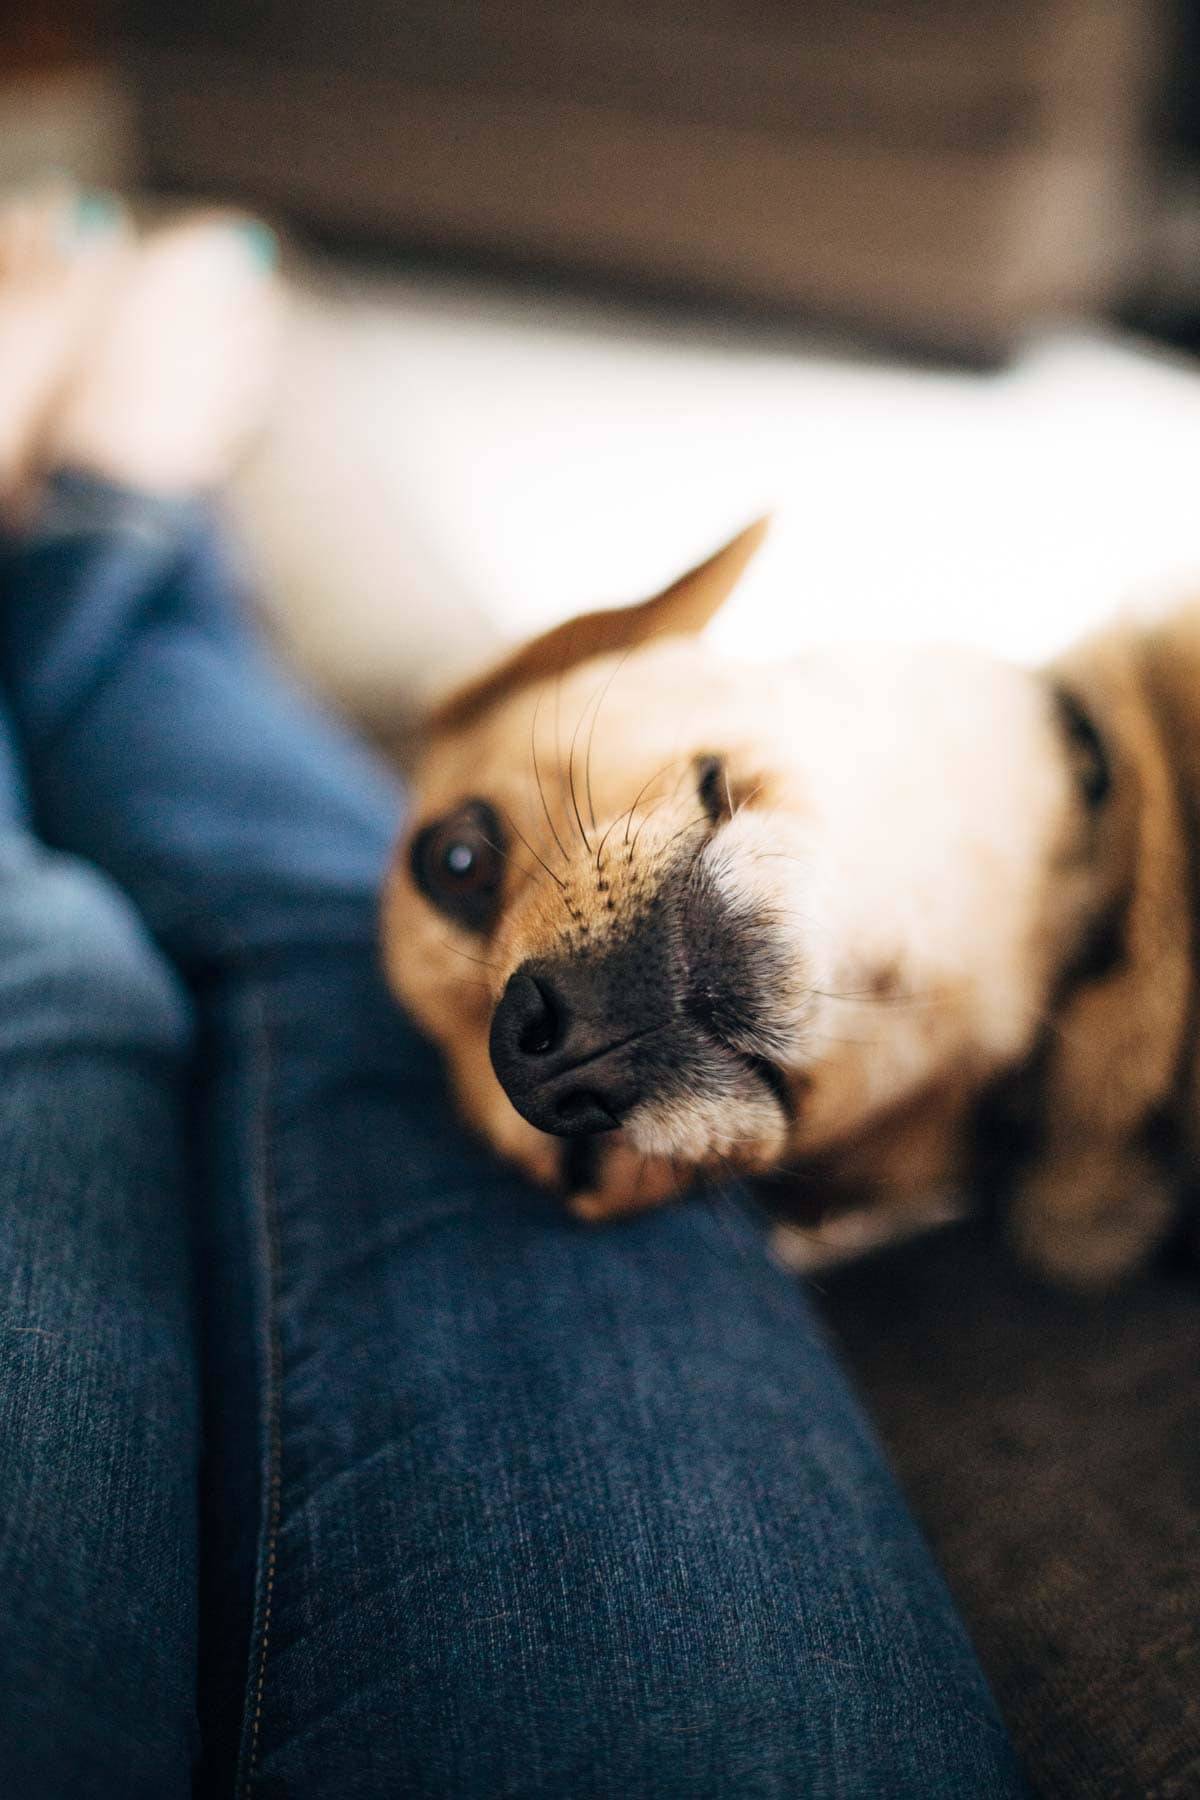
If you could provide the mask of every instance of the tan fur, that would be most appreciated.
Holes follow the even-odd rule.
[[[1042,1079],[1043,1140],[1039,1158],[1022,1185],[1012,1217],[1017,1240],[1035,1262],[1063,1279],[1100,1284],[1124,1272],[1156,1245],[1175,1210],[1167,1181],[1142,1143],[1153,1124],[1171,1114],[1192,1012],[1191,884],[1174,756],[1200,721],[1200,686],[1174,746],[1151,667],[1182,627],[1178,621],[1157,644],[1135,630],[1109,632],[1065,659],[1060,671],[1087,700],[1116,761],[1113,803],[1098,856],[1103,888],[1124,907],[1121,954],[1110,975],[1080,985],[1057,1010]]]
[[[1047,678],[962,649],[825,651],[784,668],[743,667],[716,655],[695,635],[730,591],[763,532],[757,525],[652,602],[556,628],[452,699],[437,717],[417,784],[417,827],[475,796],[486,798],[512,831],[499,920],[484,942],[439,914],[415,888],[403,845],[385,896],[383,952],[395,990],[446,1054],[464,1115],[497,1149],[546,1185],[560,1180],[563,1148],[513,1111],[487,1054],[491,1015],[511,973],[530,957],[596,954],[666,879],[684,841],[728,909],[769,920],[789,950],[772,996],[771,1058],[785,1074],[792,1102],[787,1118],[762,1087],[730,1070],[727,1090],[636,1108],[620,1132],[606,1136],[596,1186],[571,1202],[590,1219],[662,1201],[704,1171],[793,1169],[813,1183],[897,1206],[970,1178],[973,1121],[982,1095],[1022,1066],[1036,1074],[1039,1152],[1019,1180],[1012,1217],[1018,1242],[1040,1266],[1069,1281],[1105,1282],[1147,1255],[1173,1218],[1177,1178],[1160,1153],[1168,1123],[1198,1152],[1200,1077],[1193,1054],[1192,862],[1200,779],[1200,620],[1190,615],[1150,633],[1116,631],[1086,646],[1051,673],[1087,703],[1115,766],[1113,796],[1093,818],[1082,805]],[[730,815],[711,830],[697,820],[694,761],[712,753],[725,759]],[[1090,935],[1107,923],[1121,938],[1110,967],[1075,978]]]

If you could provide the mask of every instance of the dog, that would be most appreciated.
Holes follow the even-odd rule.
[[[1101,634],[1050,668],[1028,669],[957,647],[826,649],[768,669],[718,655],[702,637],[764,536],[760,521],[653,599],[559,624],[453,694],[434,715],[415,783],[415,816],[386,881],[381,927],[385,968],[397,997],[444,1053],[463,1116],[492,1146],[590,1221],[664,1202],[708,1174],[787,1175],[796,1193],[903,1214],[934,1192],[981,1190],[1000,1202],[1020,1251],[1051,1278],[1101,1287],[1146,1262],[1176,1225],[1200,1148],[1194,936],[1200,784],[1200,612]]]

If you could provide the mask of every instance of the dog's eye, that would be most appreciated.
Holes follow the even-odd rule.
[[[698,798],[710,822],[715,826],[733,816],[729,785],[723,760],[715,755],[705,755],[697,759],[695,767]]]
[[[1112,772],[1105,744],[1095,724],[1075,695],[1065,688],[1056,688],[1055,702],[1066,741],[1072,772],[1079,790],[1090,810],[1099,808],[1108,797],[1112,786]]]
[[[499,908],[506,850],[503,828],[492,807],[482,801],[469,801],[445,817],[423,828],[413,840],[409,858],[415,882],[432,904],[456,922],[477,933],[486,933],[494,924]]]

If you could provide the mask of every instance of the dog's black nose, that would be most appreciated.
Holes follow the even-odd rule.
[[[516,1110],[538,1129],[560,1136],[572,1137],[613,1130],[642,1096],[643,1070],[636,1044],[646,1033],[612,1011],[610,985],[593,965],[572,962],[553,965],[526,963],[512,975],[496,1008],[490,1032],[490,1053],[495,1072]]]

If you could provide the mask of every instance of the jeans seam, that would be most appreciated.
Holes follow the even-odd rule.
[[[258,1648],[249,1743],[243,1753],[245,1766],[238,1792],[243,1798],[250,1795],[257,1779],[261,1749],[261,1726],[268,1665],[282,1507],[282,1350],[278,1313],[281,1248],[280,1221],[270,1159],[269,1105],[272,1066],[270,1041],[261,994],[253,993],[253,1035],[259,1047],[261,1072],[254,1118],[252,1191],[257,1194],[265,1238],[267,1269],[266,1317],[267,1369],[265,1385],[267,1504],[262,1553],[265,1557],[264,1582],[254,1610]]]
[[[245,1700],[234,1790],[241,1800],[250,1795],[257,1779],[261,1746],[261,1721],[268,1660],[282,1504],[282,1347],[278,1317],[281,1247],[282,1242],[270,1152],[270,1105],[274,1063],[264,998],[251,982],[247,989],[252,1076],[257,1062],[258,1081],[252,1081],[254,1101],[251,1116],[250,1202],[262,1225],[266,1268],[265,1322],[266,1368],[263,1399],[267,1508],[256,1568],[264,1579],[256,1584],[250,1642],[257,1645],[257,1671],[254,1681],[254,1711],[248,1746],[245,1738],[249,1693]],[[206,914],[210,929],[245,972],[252,975],[255,961],[247,943],[225,922]],[[155,890],[166,906],[177,905],[181,897],[177,883],[154,868],[143,869],[143,887]],[[199,909],[192,895],[184,903],[184,916]]]
[[[240,1800],[251,1796],[260,1772],[262,1715],[268,1664],[282,1514],[282,1417],[283,1349],[279,1321],[283,1235],[271,1153],[270,1106],[274,1081],[275,1059],[263,993],[252,983],[257,959],[250,944],[224,920],[219,921],[206,911],[207,922],[225,953],[232,953],[237,967],[251,978],[247,991],[247,1021],[259,1078],[253,1085],[254,1105],[251,1117],[250,1201],[261,1223],[267,1275],[265,1301],[266,1372],[263,1401],[267,1505],[257,1565],[262,1582],[256,1582],[250,1645],[257,1645],[257,1671],[251,1676],[254,1648],[248,1650],[247,1683],[253,1680],[253,1700],[248,1690],[243,1710],[241,1739],[233,1788]],[[142,885],[154,888],[165,903],[177,904],[181,898],[178,884],[155,869],[143,868]],[[200,910],[193,894],[184,900],[183,917]],[[246,1743],[247,1715],[253,1703],[253,1714]]]

